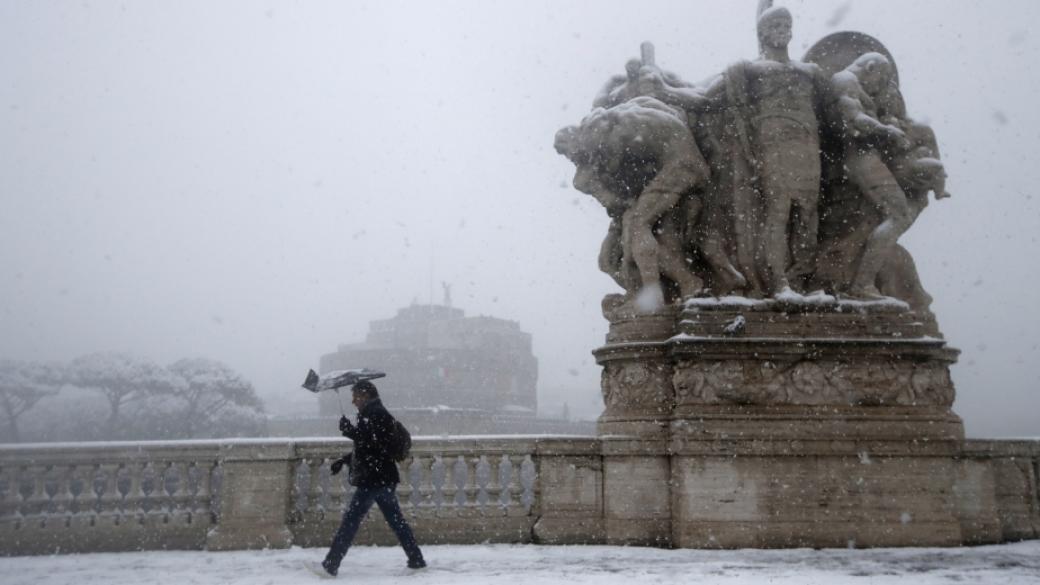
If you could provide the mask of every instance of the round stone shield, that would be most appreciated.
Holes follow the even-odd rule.
[[[875,52],[884,55],[892,64],[895,83],[899,85],[899,75],[895,61],[888,49],[879,41],[873,37],[864,33],[849,31],[843,31],[828,35],[813,45],[803,57],[803,61],[817,64],[824,70],[828,77],[844,69],[860,56],[869,52]]]

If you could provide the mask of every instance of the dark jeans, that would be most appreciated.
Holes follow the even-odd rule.
[[[331,573],[335,574],[343,558],[346,554],[356,534],[363,519],[373,504],[377,504],[389,525],[396,535],[410,562],[417,562],[423,558],[412,531],[405,519],[396,496],[396,486],[387,486],[383,487],[358,487],[344,515],[340,526],[336,533],[330,549],[323,564]]]

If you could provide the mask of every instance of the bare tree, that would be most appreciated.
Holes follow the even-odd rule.
[[[3,439],[18,442],[20,438],[18,419],[44,398],[55,394],[59,391],[63,380],[63,370],[60,366],[35,362],[4,360],[0,362],[0,406],[6,419],[0,435]]]
[[[242,431],[234,426],[246,428],[263,413],[263,405],[251,384],[228,366],[218,361],[202,358],[181,359],[169,367],[169,371],[183,381],[174,392],[183,402],[182,422],[185,436],[193,437],[202,432],[212,432],[220,426],[226,434]]]

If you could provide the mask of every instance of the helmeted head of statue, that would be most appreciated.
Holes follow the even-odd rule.
[[[758,39],[761,47],[782,49],[787,47],[792,37],[793,18],[790,11],[783,7],[771,7],[765,10],[758,16],[757,27]]]

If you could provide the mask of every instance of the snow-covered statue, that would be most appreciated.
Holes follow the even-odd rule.
[[[734,216],[739,225],[733,225],[734,254],[750,288],[742,292],[754,296],[789,293],[792,283],[801,290],[814,265],[817,244],[818,206],[820,187],[820,149],[818,111],[828,84],[819,66],[792,60],[787,52],[792,32],[792,14],[783,7],[763,6],[756,21],[761,55],[757,60],[737,63],[702,87],[678,86],[653,72],[644,72],[644,87],[653,87],[652,96],[700,114],[726,112],[713,134],[716,141],[725,145],[719,154],[720,182],[725,184],[723,196],[733,201]]]
[[[878,298],[882,296],[876,287],[877,276],[899,237],[910,227],[912,220],[907,197],[885,160],[893,158],[893,153],[910,150],[909,139],[900,127],[882,121],[878,105],[892,78],[892,67],[888,59],[878,53],[866,53],[832,77],[834,99],[827,105],[828,113],[833,119],[834,129],[840,134],[842,149],[841,157],[847,181],[872,205],[881,212],[882,221],[871,232],[858,259],[847,292],[859,298]]]
[[[680,295],[735,295],[749,298],[791,301],[814,293],[870,302],[895,297],[926,313],[931,300],[918,281],[912,258],[897,242],[926,204],[928,190],[945,197],[945,176],[932,130],[906,117],[894,62],[878,41],[858,33],[837,33],[818,42],[800,62],[789,55],[793,19],[789,10],[761,1],[756,19],[760,53],[756,60],[738,62],[700,84],[689,83],[655,65],[652,44],[643,43],[642,58],[628,61],[625,74],[612,77],[594,99],[595,110],[580,126],[587,135],[595,125],[623,118],[622,112],[638,111],[649,97],[676,110],[669,121],[685,118],[693,143],[687,146],[708,162],[707,178],[699,181],[695,206],[681,196],[641,198],[642,179],[622,178],[635,209],[654,206],[651,214],[633,212],[641,222],[625,228],[624,212],[607,209],[614,221],[603,252],[617,259],[600,264],[625,290],[629,300],[658,288],[658,273],[676,284]],[[673,148],[675,131],[657,132],[658,146],[644,144],[652,134],[637,131],[626,136],[631,144],[637,136],[641,152]],[[579,179],[597,166],[560,147],[559,134],[556,147],[579,166]],[[600,156],[613,147],[617,159],[633,144],[619,145],[599,146]],[[641,277],[637,284],[625,276],[628,258]],[[623,124],[636,129],[641,122],[634,116]],[[659,265],[653,251],[667,248]],[[587,181],[575,186],[590,193]],[[655,232],[657,244],[646,243]]]
[[[945,187],[946,177],[933,129],[908,117],[901,92],[894,59],[877,40],[859,33],[844,32],[831,35],[815,45],[806,58],[815,60],[831,75],[831,96],[824,108],[823,145],[824,177],[821,202],[820,251],[812,284],[854,299],[877,300],[892,297],[905,301],[915,312],[930,314],[931,297],[922,287],[912,257],[897,239],[910,228],[928,202],[929,191],[938,199],[950,196]]]
[[[955,471],[953,454],[964,427],[952,409],[955,391],[949,368],[958,355],[942,337],[910,254],[898,242],[934,193],[946,197],[945,174],[933,131],[907,116],[894,57],[875,39],[857,32],[834,33],[819,41],[799,60],[791,58],[792,14],[763,0],[756,14],[760,56],[732,65],[696,84],[658,67],[649,44],[596,94],[591,115],[556,134],[556,148],[576,165],[575,187],[597,198],[612,219],[599,264],[626,292],[603,299],[609,327],[604,345],[592,351],[602,370],[603,411],[597,426],[604,449],[603,517],[625,520],[605,523],[608,541],[681,547],[870,546],[960,543],[960,520],[952,515]],[[915,510],[913,523],[876,509],[877,493],[886,493],[886,509]],[[864,465],[865,450],[883,445],[884,465]]]
[[[681,297],[701,293],[703,281],[694,275],[685,261],[683,233],[690,218],[696,219],[701,205],[695,191],[708,179],[708,167],[696,144],[683,112],[650,97],[636,97],[610,108],[596,108],[577,126],[566,127],[557,133],[554,147],[577,165],[574,187],[597,198],[612,220],[600,253],[600,267],[616,281],[640,307],[650,312],[664,303],[665,296],[661,281],[662,274],[678,285]]]

